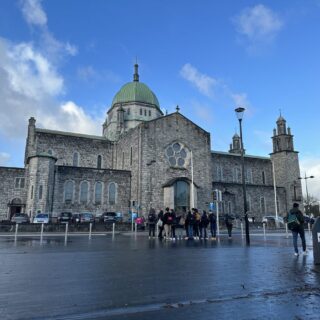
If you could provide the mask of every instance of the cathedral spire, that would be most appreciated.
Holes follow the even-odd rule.
[[[139,82],[138,66],[137,60],[134,66],[134,70],[133,81],[135,82]]]

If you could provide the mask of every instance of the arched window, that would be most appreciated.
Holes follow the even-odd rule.
[[[67,181],[65,185],[64,194],[64,200],[66,204],[69,203],[71,203],[73,201],[73,197],[74,183],[71,181]]]
[[[73,166],[77,167],[78,165],[79,167],[79,154],[78,152],[74,152],[73,157]]]
[[[262,197],[260,199],[260,210],[262,214],[265,214],[266,212],[266,206],[265,199],[266,198]]]
[[[97,168],[100,169],[101,169],[102,165],[102,156],[100,155],[98,155],[97,160]]]
[[[187,208],[190,207],[190,188],[188,183],[187,182],[178,180],[174,184],[174,206],[177,211],[186,211]]]
[[[83,181],[80,186],[80,203],[82,204],[86,204],[88,201],[88,192],[89,186],[87,181]]]
[[[95,204],[101,204],[102,202],[102,184],[101,182],[97,182],[95,185]]]
[[[108,191],[109,197],[108,197],[109,199],[109,205],[114,205],[116,202],[116,184],[112,182],[112,183],[109,184],[109,193]]]

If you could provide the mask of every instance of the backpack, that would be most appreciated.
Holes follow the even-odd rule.
[[[287,220],[287,225],[289,230],[294,230],[298,228],[300,224],[299,220],[298,219],[296,214],[295,213],[291,213],[289,212]]]

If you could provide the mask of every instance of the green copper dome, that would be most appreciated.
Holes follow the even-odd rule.
[[[140,102],[154,105],[160,109],[160,105],[156,96],[148,87],[148,86],[143,83],[139,82],[138,65],[136,64],[135,66],[134,81],[126,84],[120,89],[113,99],[112,105],[119,103],[136,102]]]

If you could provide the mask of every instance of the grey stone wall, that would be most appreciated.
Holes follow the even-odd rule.
[[[184,178],[191,180],[191,164],[189,158],[185,167],[175,167],[170,165],[166,156],[165,151],[166,147],[174,142],[178,142],[185,146],[188,150],[193,152],[194,170],[194,182],[197,187],[196,205],[200,208],[205,207],[210,199],[211,182],[210,178],[211,174],[210,159],[210,135],[205,131],[180,114],[181,113],[173,113],[173,114],[140,124],[138,127],[128,132],[128,134],[121,137],[117,144],[117,154],[121,155],[124,151],[125,159],[131,158],[127,155],[132,145],[134,152],[133,165],[130,167],[132,171],[132,200],[137,201],[140,205],[141,214],[146,214],[149,210],[151,206],[158,210],[164,208],[164,185],[173,179]],[[118,168],[122,166],[122,159],[118,157],[116,162]]]
[[[15,199],[20,199],[22,204],[26,204],[26,186],[23,188],[16,188],[15,183],[15,178],[25,178],[25,168],[20,168],[0,167],[0,182],[1,180],[0,187],[0,220],[5,220],[9,218],[9,212],[10,208],[8,207],[8,203]]]
[[[298,154],[297,152],[284,151],[271,154],[271,158],[274,163],[275,172],[276,180],[276,185],[284,187],[286,191],[286,197],[289,209],[294,202],[302,203],[302,195],[301,180],[297,179],[300,177],[300,172]]]
[[[61,212],[66,211],[75,213],[88,212],[95,214],[99,214],[108,211],[113,211],[127,213],[129,209],[130,191],[130,182],[131,174],[129,171],[101,169],[87,168],[80,168],[64,166],[56,166],[54,193],[53,214],[55,215]],[[64,190],[66,181],[73,181],[74,185],[73,201],[70,203],[65,203],[64,198]],[[89,185],[88,201],[85,205],[80,203],[80,185],[82,181],[87,181]],[[115,183],[117,187],[116,198],[116,202],[114,205],[110,205],[108,201],[108,187],[111,182]],[[102,193],[102,203],[97,205],[94,200],[95,182],[102,182],[103,186]]]
[[[113,148],[112,143],[104,138],[87,136],[87,137],[70,133],[71,134],[65,134],[61,132],[52,132],[41,129],[36,129],[36,152],[38,153],[52,151],[52,153],[57,159],[57,165],[66,165],[73,166],[73,154],[78,151],[79,155],[79,167],[86,167],[97,168],[97,159],[98,155],[102,155],[102,168],[107,168],[111,169],[113,165],[112,162],[112,154]]]
[[[251,179],[247,180],[246,187],[247,201],[250,202],[250,208],[249,215],[255,216],[259,220],[265,215],[275,215],[275,202],[271,159],[251,156],[245,156],[245,171],[249,170],[252,174]],[[240,155],[223,153],[221,152],[212,152],[212,188],[221,190],[223,193],[223,202],[231,202],[231,206],[233,213],[243,215],[243,195],[241,175],[239,180],[236,183],[234,175],[234,168],[239,168],[241,174],[241,159]],[[278,214],[283,216],[287,213],[288,205],[286,198],[286,190],[281,185],[277,185]],[[265,198],[265,210],[261,210],[261,198]],[[217,167],[222,168],[223,175],[219,174],[218,173]],[[264,180],[262,177],[262,172],[264,172]]]

